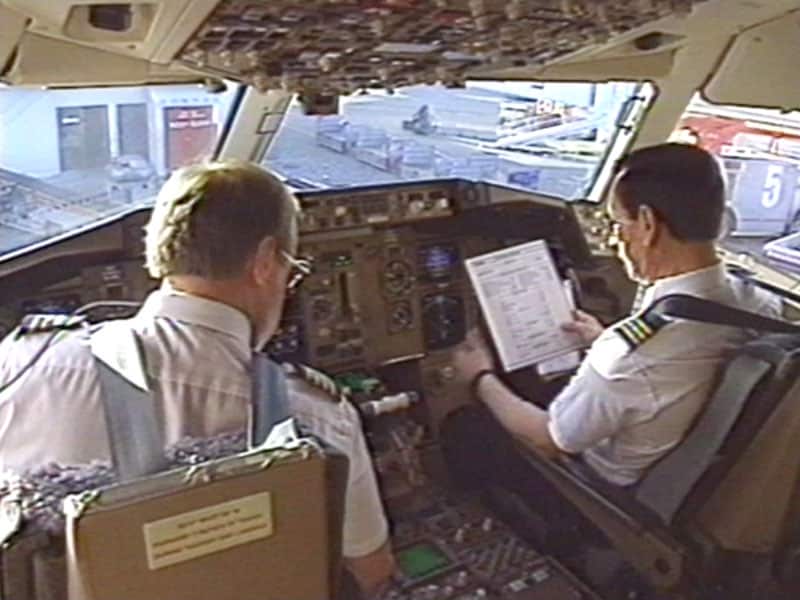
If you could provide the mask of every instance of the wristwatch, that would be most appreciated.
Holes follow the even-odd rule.
[[[470,383],[469,388],[471,397],[476,400],[480,401],[481,399],[478,393],[480,384],[483,378],[488,375],[495,375],[495,371],[491,369],[482,369],[473,377]]]

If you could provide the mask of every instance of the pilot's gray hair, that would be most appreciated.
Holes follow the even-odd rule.
[[[275,237],[281,247],[293,252],[296,234],[293,224],[298,211],[296,198],[275,175],[252,163],[227,160],[187,166],[174,172],[159,193],[146,230],[146,268],[151,276],[158,279],[174,275],[192,275],[214,279],[227,279],[241,275],[246,264],[266,237]]]

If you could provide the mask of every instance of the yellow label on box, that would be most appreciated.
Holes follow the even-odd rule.
[[[144,524],[143,529],[149,569],[155,570],[220,551],[256,540],[270,537],[273,532],[271,493],[263,492]]]

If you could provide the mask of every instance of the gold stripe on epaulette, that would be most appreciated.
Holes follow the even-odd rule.
[[[636,324],[630,319],[619,324],[614,330],[621,335],[631,348],[635,348],[642,343],[645,337],[642,330],[636,326]]]
[[[653,336],[654,332],[644,319],[640,318],[635,320],[636,325],[642,330],[644,336],[648,337]]]
[[[22,337],[28,334],[74,329],[85,324],[87,319],[82,315],[52,314],[32,314],[24,316],[21,320],[16,336],[17,338]]]
[[[635,327],[629,322],[624,322],[626,323],[621,324],[621,328],[624,333],[635,343],[639,342],[640,338],[639,334]]]
[[[623,324],[621,324],[613,328],[613,331],[618,334],[619,334],[628,345],[629,347],[634,348],[637,346],[637,341]]]
[[[654,336],[667,322],[666,320],[657,318],[659,315],[644,313],[638,316],[632,316],[617,324],[613,329],[615,333],[619,334],[632,350],[636,348]],[[649,316],[650,321],[646,320]]]

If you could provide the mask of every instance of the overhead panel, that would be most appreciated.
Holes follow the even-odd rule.
[[[7,70],[0,73],[2,80],[13,85],[43,85],[55,87],[79,87],[95,85],[140,85],[158,83],[196,82],[202,77],[181,66],[156,64],[148,61],[107,51],[101,48],[75,44],[65,40],[29,33],[25,33]]]
[[[448,85],[461,85],[466,78],[509,68],[540,66],[582,49],[605,43],[612,37],[675,14],[688,14],[701,0],[611,0],[603,2],[576,0],[423,0],[388,1],[352,0],[347,1],[223,0],[188,41],[177,57],[188,66],[252,84],[260,90],[281,88],[304,95],[319,94],[330,97],[368,87],[394,87],[418,83],[440,81]]]

